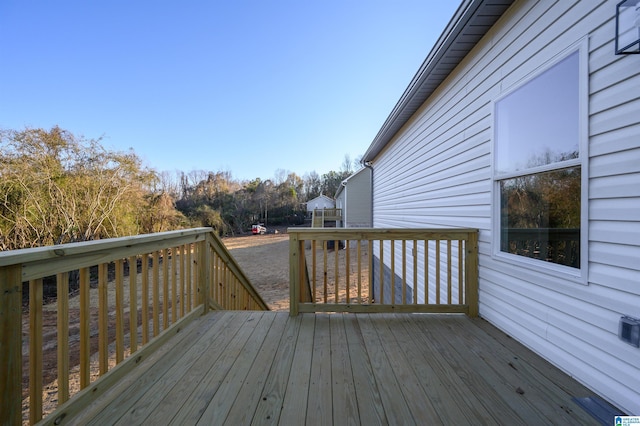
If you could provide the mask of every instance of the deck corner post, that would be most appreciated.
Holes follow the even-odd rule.
[[[300,289],[301,281],[301,276],[299,268],[300,263],[299,258],[303,255],[300,251],[299,237],[297,233],[290,233],[289,242],[289,251],[290,257],[289,261],[290,269],[290,316],[297,316],[299,313]]]
[[[479,313],[479,267],[478,238],[479,230],[475,230],[468,233],[465,263],[465,283],[466,303],[468,306],[468,315],[471,317],[478,317]]]
[[[21,277],[22,265],[18,264],[4,267],[0,267],[0,360],[0,395],[4,395],[0,400],[0,424],[4,425],[15,424],[21,424],[22,420],[22,331],[21,327],[22,291],[22,282]]]

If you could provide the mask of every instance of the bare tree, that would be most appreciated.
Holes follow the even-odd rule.
[[[153,171],[143,168],[138,157],[132,152],[113,152],[105,150],[100,144],[100,140],[86,140],[58,127],[48,130],[28,128],[22,131],[4,130],[0,132],[0,195],[0,246],[3,250],[88,240],[140,233],[143,229],[139,217],[148,205],[145,198],[156,176]]]

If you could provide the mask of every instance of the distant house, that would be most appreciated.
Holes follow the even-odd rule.
[[[307,216],[310,218],[314,210],[319,209],[331,209],[335,208],[335,201],[331,198],[325,195],[321,195],[308,201],[306,210],[307,212]]]
[[[464,0],[363,156],[373,170],[373,227],[470,227],[479,229],[480,315],[628,413],[640,416],[640,349],[619,338],[619,326],[630,332],[622,316],[640,318],[640,55],[615,55],[616,0],[602,1]],[[418,273],[425,274],[420,263]]]
[[[342,220],[339,226],[346,227],[372,227],[372,221],[371,177],[371,172],[369,168],[363,167],[344,180],[339,187],[335,196],[337,208],[342,210]]]

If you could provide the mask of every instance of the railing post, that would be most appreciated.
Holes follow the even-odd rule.
[[[469,307],[469,311],[468,315],[471,317],[477,317],[479,314],[479,299],[478,295],[479,285],[478,266],[479,268],[478,251],[478,231],[469,232],[466,244],[465,275],[465,283],[466,303]]]
[[[209,289],[210,277],[209,270],[210,272],[209,261],[210,257],[209,244],[206,237],[202,242],[198,244],[198,265],[199,289],[201,293],[200,299],[202,300],[204,306],[203,311],[203,315],[207,313],[209,309]]]
[[[13,265],[5,267],[0,267],[0,363],[0,396],[0,425],[17,425],[22,423],[21,401],[22,397],[22,335],[21,324],[22,292],[21,265]]]
[[[290,257],[289,263],[290,267],[290,316],[297,316],[299,312],[299,308],[301,279],[301,275],[299,257],[303,255],[300,251],[299,237],[297,233],[290,233],[289,247]]]

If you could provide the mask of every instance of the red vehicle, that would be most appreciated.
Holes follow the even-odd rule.
[[[255,224],[257,225],[252,225],[252,233],[255,235],[259,234],[262,235],[266,234],[267,230],[265,226],[262,225],[264,224]]]

